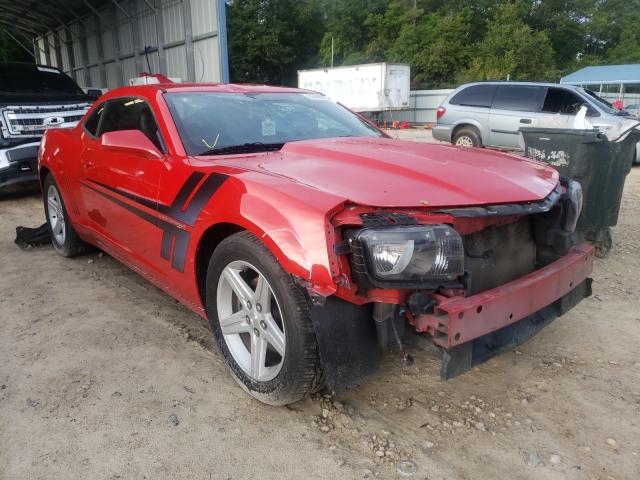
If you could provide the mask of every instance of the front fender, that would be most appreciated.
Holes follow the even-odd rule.
[[[262,240],[286,272],[304,281],[307,289],[314,293],[325,296],[335,293],[337,287],[333,279],[333,270],[337,268],[337,259],[333,250],[333,228],[329,221],[330,216],[341,205],[317,204],[311,205],[303,200],[304,196],[295,195],[295,187],[286,193],[266,187],[260,184],[255,184],[230,177],[203,212],[202,219],[194,227],[194,232],[199,244],[205,232],[217,224],[223,223],[236,225],[249,231]]]
[[[260,184],[252,184],[230,176],[204,211],[203,220],[194,226],[199,250],[206,232],[217,225],[234,225],[251,232],[263,241],[285,271],[299,279],[310,295],[308,299],[326,385],[334,392],[340,392],[361,383],[378,369],[382,359],[382,351],[378,345],[375,327],[372,317],[372,304],[356,305],[332,295],[338,290],[333,278],[337,265],[337,258],[333,250],[334,241],[333,228],[329,220],[343,206],[343,202],[318,201],[317,195],[313,204],[309,201],[314,192],[309,192],[305,195],[293,184],[284,193],[282,189],[275,190]]]

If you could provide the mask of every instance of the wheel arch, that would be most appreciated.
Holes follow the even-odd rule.
[[[195,278],[198,292],[202,305],[206,308],[205,296],[207,267],[211,255],[219,244],[231,235],[243,231],[248,231],[261,241],[273,255],[285,272],[308,282],[312,285],[320,284],[332,294],[335,290],[335,285],[331,283],[330,273],[324,272],[323,265],[314,265],[311,259],[314,255],[306,249],[300,235],[290,225],[273,229],[266,225],[252,223],[250,219],[244,219],[241,221],[227,220],[214,223],[205,229],[198,239],[195,260]],[[328,279],[324,276],[328,274]]]
[[[479,125],[476,125],[476,123],[471,121],[465,121],[456,125],[453,129],[451,135],[451,142],[453,143],[456,134],[461,130],[465,128],[470,128],[476,131],[480,139],[481,145],[484,145],[484,140],[482,135],[482,131]]]
[[[223,240],[236,233],[247,230],[238,224],[224,222],[211,225],[207,228],[201,236],[198,242],[195,261],[195,278],[199,296],[203,306],[206,308],[206,279],[209,260],[217,247]]]

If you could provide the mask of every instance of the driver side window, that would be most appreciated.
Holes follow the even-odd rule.
[[[546,113],[552,113],[564,115],[576,115],[583,104],[587,106],[587,115],[592,116],[597,114],[594,108],[589,105],[587,101],[572,91],[560,88],[549,88],[547,92],[543,106],[542,111]]]
[[[138,130],[145,134],[154,145],[161,151],[165,151],[164,144],[157,124],[149,106],[144,100],[137,98],[126,98],[108,101],[99,126],[98,136],[108,132],[127,130]]]

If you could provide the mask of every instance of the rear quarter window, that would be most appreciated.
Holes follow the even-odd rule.
[[[463,89],[453,96],[449,102],[449,104],[455,105],[477,107],[491,108],[492,102],[496,89],[496,85],[473,85]]]
[[[539,86],[521,85],[500,85],[497,89],[493,102],[492,108],[496,109],[517,111],[530,112],[538,112],[541,110],[545,94],[545,88]]]

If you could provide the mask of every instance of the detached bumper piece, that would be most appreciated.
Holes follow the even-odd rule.
[[[25,250],[29,248],[51,243],[52,241],[47,222],[40,226],[41,227],[32,228],[20,226],[16,227],[16,235],[15,242],[21,249]]]
[[[420,315],[411,320],[417,332],[431,335],[435,344],[444,349],[444,360],[441,372],[442,379],[452,378],[489,359],[524,342],[556,318],[571,309],[584,298],[591,295],[591,281],[588,277],[593,268],[594,246],[584,244],[574,248],[566,255],[555,262],[507,284],[469,297],[456,296],[452,297],[435,296],[437,302],[433,314]]]

